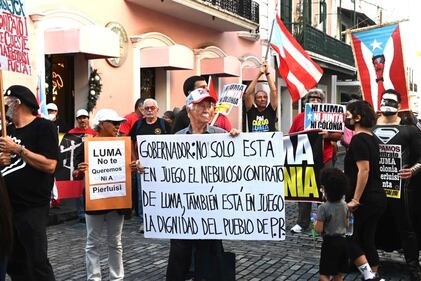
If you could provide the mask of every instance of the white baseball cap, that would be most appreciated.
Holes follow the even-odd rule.
[[[89,116],[89,112],[88,114],[87,110],[83,109],[79,109],[76,113],[76,118],[78,118],[82,116],[90,117]]]
[[[117,112],[111,109],[102,109],[97,112],[95,117],[94,120],[94,125],[96,126],[100,123],[98,122],[107,121],[117,121],[121,122],[126,121],[126,119],[118,115]]]
[[[48,103],[46,106],[47,110],[51,110],[58,111],[58,108],[56,104],[54,103]]]

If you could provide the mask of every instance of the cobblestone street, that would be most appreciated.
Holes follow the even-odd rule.
[[[318,280],[318,267],[321,239],[313,239],[308,232],[294,235],[287,231],[287,240],[278,242],[258,241],[224,241],[225,250],[236,253],[236,274],[237,280],[257,281],[262,280]],[[169,240],[161,240],[145,239],[138,231],[139,224],[136,216],[131,219],[125,221],[123,233],[125,280],[164,280],[169,247]],[[84,256],[84,247],[86,239],[85,225],[76,221],[70,221],[48,228],[49,246],[49,256],[58,281],[65,280],[86,280]],[[409,280],[404,265],[402,256],[397,253],[381,253],[381,267],[382,277],[388,280]],[[296,208],[296,203],[287,203],[288,230],[295,220],[294,215]],[[360,280],[359,273],[346,274],[345,280]],[[106,262],[106,249],[103,248],[102,265]],[[103,273],[104,280],[108,280],[108,274],[103,266]]]

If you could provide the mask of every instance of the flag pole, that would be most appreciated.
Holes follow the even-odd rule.
[[[1,117],[1,121],[2,137],[6,137],[7,135],[6,127],[7,127],[6,121],[5,110],[5,104],[3,88],[3,79],[2,70],[0,70],[0,103]]]
[[[274,18],[272,22],[270,34],[268,41],[268,43],[266,53],[264,59],[266,61],[268,57],[270,46],[270,44],[272,36],[274,26],[275,18]]]
[[[376,25],[370,26],[354,29],[348,29],[342,32],[341,33],[341,34],[345,34],[359,32],[368,30],[381,27],[387,26],[400,23],[403,22],[409,21],[409,19],[404,19],[395,21],[391,22],[388,22]]]

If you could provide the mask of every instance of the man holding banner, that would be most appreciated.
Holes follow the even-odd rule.
[[[270,75],[268,68],[267,62],[263,61],[258,75],[250,84],[245,92],[244,99],[247,114],[248,126],[248,132],[271,132],[276,131],[275,125],[277,120],[276,111],[278,103],[277,90],[275,84]],[[268,85],[263,83],[258,83],[259,78],[264,74],[267,77]]]
[[[223,261],[223,248],[221,240],[188,240],[172,239],[171,241],[169,257],[166,276],[166,281],[184,281],[189,268],[191,264],[192,250],[194,245],[196,248],[195,256],[196,254],[195,274],[201,278],[197,280],[224,280],[222,271]],[[204,134],[225,133],[225,130],[209,125],[212,111],[215,105],[216,101],[209,93],[206,89],[199,88],[194,90],[187,96],[186,103],[186,108],[190,121],[190,125],[186,128],[176,134]],[[199,267],[201,267],[205,256],[210,257],[215,261],[209,271],[203,272],[197,272]],[[234,129],[229,133],[233,136],[237,136],[239,132]]]
[[[0,160],[1,172],[3,176],[9,193],[13,211],[14,240],[12,253],[8,261],[8,274],[14,280],[36,281],[41,280],[51,281],[55,280],[53,270],[47,256],[47,236],[46,231],[51,192],[54,181],[54,173],[58,159],[58,137],[56,129],[52,122],[43,118],[36,117],[39,106],[33,93],[26,87],[19,85],[15,85],[7,88],[5,102],[8,109],[6,113],[13,123],[6,127],[8,136],[0,138],[0,147],[1,153]]]
[[[417,238],[416,229],[419,224],[420,214],[415,213],[416,204],[418,204],[416,191],[419,187],[414,180],[416,174],[421,173],[421,132],[414,125],[402,125],[402,119],[397,115],[400,108],[401,98],[400,93],[392,89],[387,89],[382,95],[380,106],[381,115],[377,121],[377,125],[372,129],[382,148],[380,152],[382,158],[381,162],[383,187],[387,192],[388,198],[387,210],[379,224],[377,235],[377,244],[380,249],[393,250],[403,248],[406,263],[410,272],[411,280],[421,280],[421,269],[419,265],[419,254],[420,242]],[[397,184],[393,183],[394,178],[398,179]],[[395,236],[400,236],[398,241]],[[399,179],[403,179],[401,184]],[[390,183],[390,185],[384,185]]]

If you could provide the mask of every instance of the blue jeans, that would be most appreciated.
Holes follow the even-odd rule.
[[[140,174],[139,173],[135,173],[136,181],[135,181],[137,186],[138,196],[138,210],[139,220],[142,225],[143,222],[143,208],[142,191],[140,178]]]

